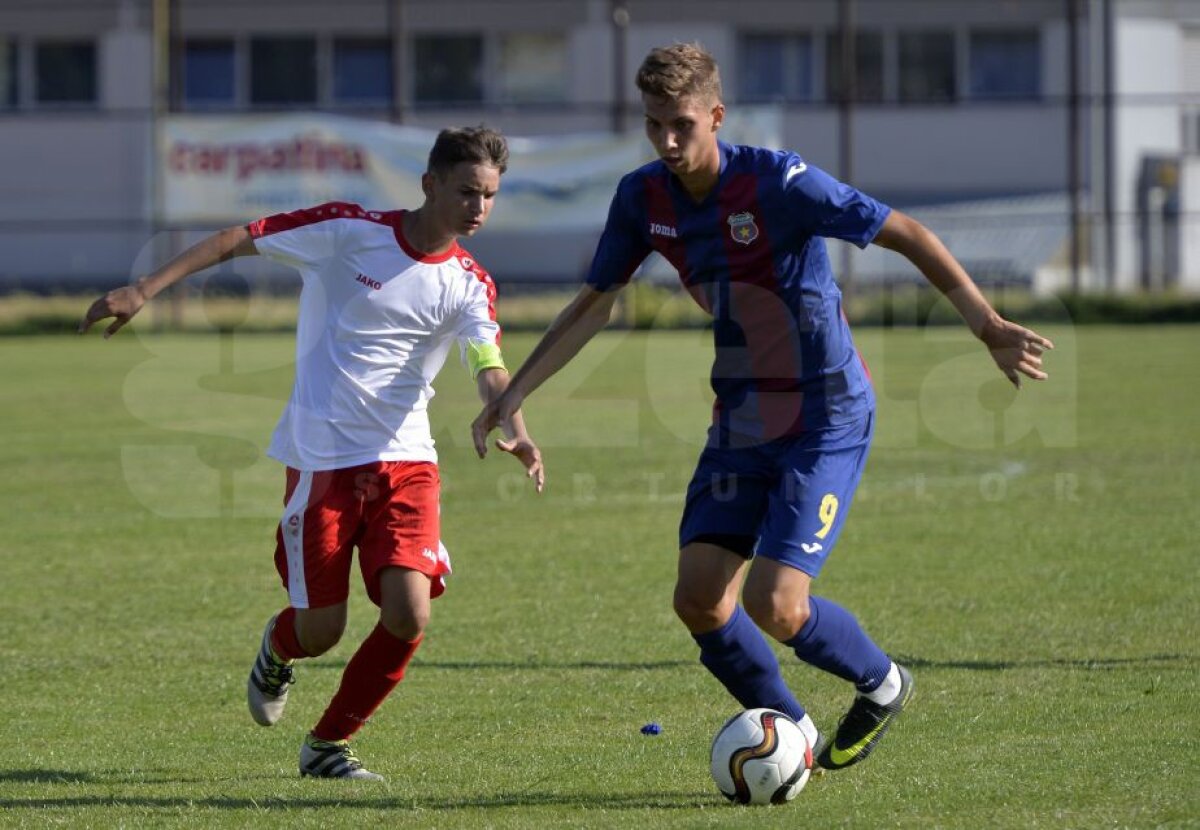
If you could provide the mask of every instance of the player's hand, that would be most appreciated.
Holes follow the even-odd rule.
[[[496,449],[512,454],[525,466],[527,477],[533,481],[537,492],[540,493],[544,490],[545,473],[540,451],[534,442],[526,437],[509,440],[500,439],[495,442]]]
[[[518,411],[522,402],[519,395],[512,391],[507,391],[487,404],[473,422],[471,428],[474,447],[479,457],[484,458],[487,453],[487,438],[490,432],[501,424],[508,421],[514,413]]]
[[[142,307],[146,301],[146,297],[139,285],[133,284],[113,290],[95,301],[89,308],[85,316],[78,325],[77,334],[85,334],[93,324],[101,320],[111,317],[116,319],[104,331],[104,339],[109,338],[127,323]]]
[[[1042,355],[1046,351],[1054,348],[1052,341],[1031,330],[1009,321],[998,318],[996,322],[986,325],[980,335],[996,364],[1015,387],[1020,388],[1022,374],[1034,380],[1045,380],[1048,376],[1042,368]]]

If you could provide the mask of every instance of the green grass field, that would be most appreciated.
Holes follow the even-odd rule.
[[[708,417],[706,333],[606,334],[529,403],[528,420],[548,459],[549,491],[536,498],[511,458],[474,459],[466,429],[477,408],[466,373],[449,364],[433,408],[443,467],[444,535],[457,569],[408,677],[356,742],[362,757],[389,782],[366,786],[298,779],[297,745],[321,711],[356,643],[373,625],[372,609],[356,585],[347,640],[328,656],[302,665],[285,720],[271,731],[254,726],[245,711],[244,683],[265,619],[285,602],[270,560],[283,476],[261,453],[290,385],[291,338],[269,335],[0,339],[0,492],[4,515],[0,540],[0,826],[133,827],[916,827],[975,828],[1200,826],[1200,594],[1195,557],[1200,495],[1200,327],[1053,328],[1052,380],[1014,394],[961,330],[858,332],[880,394],[878,439],[848,527],[818,587],[855,611],[881,644],[915,671],[918,699],[868,764],[816,779],[788,807],[730,808],[707,777],[710,736],[737,707],[697,663],[695,646],[669,610],[680,499]],[[831,729],[849,701],[848,689],[780,652],[785,674],[822,728]],[[531,336],[505,338],[511,365],[533,346]],[[638,733],[651,720],[664,727],[658,738]]]

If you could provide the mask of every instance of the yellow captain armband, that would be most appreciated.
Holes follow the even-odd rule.
[[[491,342],[471,340],[467,343],[464,356],[472,378],[476,379],[481,371],[494,368],[506,369],[499,346]]]

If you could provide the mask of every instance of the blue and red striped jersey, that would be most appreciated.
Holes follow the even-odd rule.
[[[720,143],[721,167],[716,187],[697,203],[662,161],[654,161],[626,175],[619,184],[586,282],[597,291],[624,286],[651,251],[656,251],[674,266],[687,293],[713,317],[715,356],[710,381],[716,396],[710,441],[726,446],[758,444],[856,420],[873,409],[874,398],[867,369],[854,347],[823,237],[839,238],[864,248],[875,237],[891,209],[802,160],[796,153]]]

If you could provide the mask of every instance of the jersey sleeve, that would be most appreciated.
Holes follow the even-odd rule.
[[[473,377],[484,368],[504,368],[499,348],[501,337],[501,330],[497,321],[495,304],[497,295],[496,287],[489,274],[476,264],[470,269],[471,280],[459,313],[455,333],[459,346],[461,360],[470,370]]]
[[[626,285],[642,262],[651,253],[651,247],[641,232],[636,213],[633,208],[635,186],[630,178],[625,178],[619,186],[612,201],[604,230],[596,249],[586,280],[587,285],[600,291],[606,291]]]
[[[891,211],[890,207],[851,186],[839,181],[819,168],[805,163],[797,156],[790,155],[783,171],[785,196],[788,205],[803,231],[809,235],[840,239],[864,248],[873,240]]]
[[[327,203],[321,205],[266,217],[251,223],[247,226],[258,252],[269,258],[299,269],[312,268],[333,258],[337,249],[339,231],[343,223],[334,220],[358,214],[362,209],[347,203]]]

